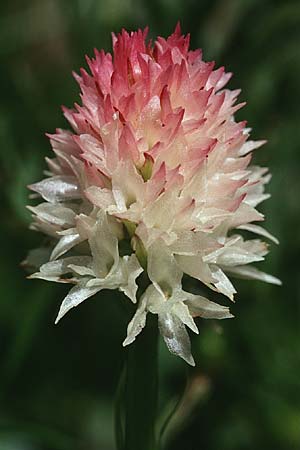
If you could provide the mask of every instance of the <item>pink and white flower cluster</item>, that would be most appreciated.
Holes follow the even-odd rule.
[[[203,62],[201,50],[189,51],[189,36],[182,36],[178,25],[175,31],[167,40],[159,36],[154,44],[146,41],[147,30],[128,33],[124,30],[117,36],[113,35],[113,54],[95,50],[95,58],[87,58],[89,73],[84,69],[75,77],[81,89],[81,102],[72,109],[62,109],[73,131],[58,129],[54,135],[48,135],[56,158],[47,160],[49,171],[46,179],[29,187],[44,199],[38,206],[29,207],[35,217],[32,228],[48,235],[52,244],[50,261],[43,264],[32,277],[58,282],[67,282],[75,284],[62,303],[57,321],[71,309],[103,289],[120,289],[137,306],[135,314],[128,326],[128,333],[123,345],[132,343],[145,326],[147,312],[158,315],[159,329],[169,349],[193,365],[189,338],[186,327],[198,334],[195,317],[222,319],[232,317],[228,308],[182,289],[182,278],[184,274],[197,279],[200,283],[232,300],[236,291],[227,275],[257,279],[276,284],[280,281],[248,264],[263,260],[268,246],[259,239],[244,239],[241,229],[277,241],[265,229],[253,222],[263,221],[263,215],[256,210],[257,205],[268,197],[263,188],[270,178],[266,168],[250,165],[253,150],[261,146],[265,141],[251,141],[245,123],[234,121],[234,113],[244,105],[235,103],[240,91],[223,88],[231,77],[222,67],[215,70],[213,62]],[[148,280],[138,301],[136,296],[139,282],[142,278]]]

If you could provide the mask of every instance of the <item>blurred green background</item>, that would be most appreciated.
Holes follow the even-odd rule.
[[[106,294],[94,301],[90,300],[66,317],[58,326],[54,326],[54,318],[67,288],[36,280],[27,281],[20,263],[30,249],[38,245],[42,237],[28,230],[30,215],[24,206],[28,201],[27,184],[41,179],[45,155],[52,155],[44,132],[67,126],[60,111],[60,104],[71,106],[78,98],[78,89],[71,76],[71,70],[77,70],[84,64],[84,54],[91,55],[94,47],[110,49],[110,32],[150,25],[150,36],[170,34],[179,18],[184,32],[191,32],[192,48],[203,47],[205,60],[213,59],[235,74],[228,87],[242,89],[241,99],[249,103],[239,114],[238,119],[246,118],[253,131],[253,138],[268,138],[269,144],[256,152],[256,163],[269,166],[274,178],[268,188],[273,197],[262,208],[266,215],[266,227],[280,239],[280,247],[271,246],[271,253],[261,268],[283,279],[283,288],[247,281],[238,282],[238,302],[233,306],[234,320],[218,323],[202,320],[200,336],[193,339],[193,349],[197,362],[197,369],[188,369],[189,389],[177,416],[169,442],[169,450],[300,450],[300,300],[299,296],[300,204],[300,109],[300,1],[259,0],[12,0],[0,4],[0,55],[1,59],[0,142],[1,181],[0,342],[0,450],[113,450],[112,405],[124,352],[121,346],[126,325],[115,299]],[[161,349],[161,404],[174,401],[184,385],[187,370],[185,364]]]

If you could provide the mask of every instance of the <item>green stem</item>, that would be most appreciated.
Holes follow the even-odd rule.
[[[138,337],[135,342],[128,347],[127,352],[126,370],[125,391],[125,402],[124,409],[125,417],[124,450],[156,450],[157,446],[155,432],[155,423],[157,415],[158,385],[158,329],[156,316],[148,314],[146,327]]]

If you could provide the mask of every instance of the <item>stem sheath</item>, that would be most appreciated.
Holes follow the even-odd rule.
[[[158,329],[156,316],[149,314],[147,318],[147,324],[144,330],[137,338],[135,342],[128,347],[127,352],[126,370],[125,393],[125,403],[124,407],[125,415],[125,429],[124,450],[156,450],[155,422],[157,415],[158,387]]]

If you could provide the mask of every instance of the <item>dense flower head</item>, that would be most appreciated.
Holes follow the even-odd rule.
[[[72,109],[62,108],[72,131],[57,129],[55,134],[48,135],[56,158],[47,160],[49,169],[46,179],[29,187],[44,200],[38,206],[29,207],[34,216],[33,228],[49,236],[49,257],[31,277],[74,284],[61,306],[57,321],[69,310],[103,289],[120,289],[138,307],[129,325],[124,345],[132,343],[145,326],[147,312],[158,315],[159,329],[170,351],[194,365],[186,326],[197,333],[196,317],[220,319],[232,317],[228,308],[182,289],[183,274],[199,280],[199,286],[206,287],[233,300],[236,291],[228,276],[256,279],[278,284],[279,280],[248,264],[263,260],[267,252],[267,244],[258,239],[244,239],[243,230],[277,241],[265,229],[255,223],[263,220],[263,215],[256,210],[257,205],[268,197],[263,188],[270,178],[266,168],[250,165],[253,150],[261,146],[265,141],[250,141],[246,122],[235,122],[234,113],[244,105],[236,102],[239,91],[224,88],[231,76],[223,67],[215,69],[214,63],[203,61],[201,50],[189,51],[189,36],[183,36],[178,25],[174,33],[166,39],[159,37],[154,43],[146,41],[147,30],[128,33],[124,30],[113,38],[113,55],[96,50],[93,58],[87,58],[89,72],[81,68],[81,75],[73,74],[81,89],[81,102]],[[137,288],[144,285],[144,291],[137,301]]]

